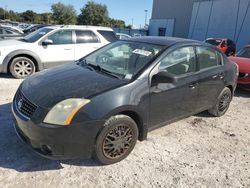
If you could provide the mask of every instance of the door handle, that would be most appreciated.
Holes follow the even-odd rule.
[[[66,50],[71,50],[73,49],[67,48],[63,49]]]
[[[211,77],[214,79],[218,79],[216,78],[223,79],[224,78],[224,74],[222,73],[223,74],[218,74]]]
[[[218,75],[215,75],[211,77],[214,79],[218,78]]]
[[[220,74],[219,77],[221,80],[224,78],[224,74]]]
[[[191,89],[195,89],[198,84],[199,83],[193,83],[189,85],[190,90]]]

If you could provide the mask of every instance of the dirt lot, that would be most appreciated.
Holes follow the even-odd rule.
[[[12,120],[10,108],[10,104],[16,90],[21,81],[14,79],[0,73],[0,187],[113,187],[250,187],[250,94],[243,91],[237,90],[234,99],[228,112],[224,117],[218,118],[212,118],[206,112],[183,120],[154,131],[149,134],[147,141],[142,142],[138,142],[132,154],[125,160],[117,164],[109,166],[100,166],[92,160],[62,161],[51,161],[40,157],[24,145],[17,137],[12,126]]]

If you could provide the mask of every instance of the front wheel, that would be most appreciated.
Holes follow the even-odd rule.
[[[21,79],[25,78],[29,76],[35,72],[35,67],[34,63],[31,59],[24,57],[17,57],[12,60],[10,67],[10,71],[13,77],[20,79]]]
[[[132,151],[135,146],[136,143],[138,138],[138,129],[136,124],[134,120],[127,116],[123,115],[115,115],[117,116],[113,116],[105,123],[104,127],[98,136],[96,141],[95,150],[95,158],[101,163],[106,165],[116,163],[122,160],[128,156]]]
[[[208,110],[209,113],[214,116],[219,117],[225,114],[227,111],[230,105],[230,103],[232,99],[232,93],[230,89],[226,87],[226,88],[223,89],[218,98],[216,103],[212,108]]]

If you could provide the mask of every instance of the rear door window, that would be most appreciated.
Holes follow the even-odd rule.
[[[200,69],[201,70],[207,69],[218,66],[220,63],[220,59],[219,61],[218,56],[216,52],[216,51],[208,47],[196,47],[197,54],[197,58]]]
[[[81,30],[77,30],[75,31],[76,35],[76,42],[77,44],[84,43],[98,43],[99,41],[98,37],[91,31],[85,30],[86,31]]]
[[[119,40],[118,39],[116,35],[113,31],[110,31],[98,30],[98,34],[99,32],[107,41],[112,42]]]
[[[160,70],[162,71],[166,71],[177,76],[180,76],[191,73],[196,71],[196,65],[195,56],[195,52],[193,47],[184,47],[174,51],[169,54],[161,61],[160,66]]]

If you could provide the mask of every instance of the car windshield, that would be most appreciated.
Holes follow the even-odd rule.
[[[36,31],[31,33],[23,38],[22,40],[26,42],[30,42],[30,43],[34,42],[38,40],[42,37],[54,29],[50,28],[43,28],[41,29],[40,29]]]
[[[209,39],[205,41],[207,42],[205,43],[208,43],[212,45],[216,46],[220,45],[221,41],[220,39]]]
[[[141,70],[154,58],[155,58],[164,47],[164,46],[157,45],[145,43],[125,41],[117,41],[102,48],[96,51],[88,56],[84,59],[80,60],[81,65],[100,72],[117,78],[122,79],[130,80],[136,74]]]
[[[250,58],[250,47],[246,47],[242,49],[235,55],[238,57]]]

